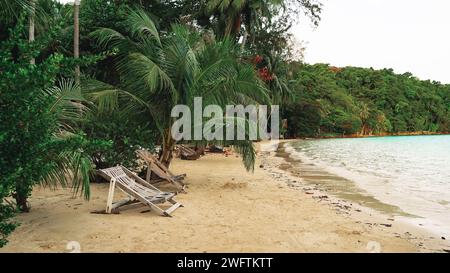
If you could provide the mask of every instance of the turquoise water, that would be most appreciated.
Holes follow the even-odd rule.
[[[404,212],[418,216],[414,221],[422,226],[425,226],[450,236],[450,135],[445,135],[435,136],[381,137],[350,139],[303,140],[289,144],[293,147],[291,155],[330,173],[354,182],[360,188],[372,195],[377,199],[385,203],[399,207]]]

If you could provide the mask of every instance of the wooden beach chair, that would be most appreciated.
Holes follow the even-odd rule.
[[[146,180],[149,183],[154,184],[166,181],[174,185],[182,191],[186,190],[185,189],[185,185],[182,180],[186,177],[187,174],[175,175],[163,164],[154,156],[148,151],[144,150],[139,150],[135,152],[145,161],[147,165],[147,169]],[[159,177],[159,179],[152,179],[152,173]]]
[[[180,151],[180,158],[184,160],[196,160],[201,157],[200,156],[201,154],[194,150],[184,145],[179,145],[178,147]]]
[[[155,187],[124,167],[123,166],[119,166],[101,170],[98,173],[110,181],[110,185],[109,190],[106,208],[106,213],[110,214],[118,212],[122,210],[133,208],[139,206],[147,206],[152,210],[163,216],[171,216],[171,213],[183,205],[174,200],[175,193],[164,192]],[[113,203],[114,193],[116,186],[130,197],[127,199],[114,202]],[[166,201],[173,205],[168,208],[165,211],[156,204],[164,204]]]

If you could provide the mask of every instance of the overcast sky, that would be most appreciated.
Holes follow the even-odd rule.
[[[450,83],[450,0],[322,0],[323,6],[322,20],[318,28],[313,30],[310,24],[304,22],[301,26],[294,28],[293,32],[298,40],[304,40],[306,44],[305,61],[309,63],[329,63],[336,66],[356,66],[380,68],[392,68],[397,72],[401,73],[409,71],[422,79],[438,80],[444,83]]]
[[[305,61],[309,63],[329,63],[335,66],[356,66],[380,68],[392,68],[399,73],[410,72],[422,79],[431,79],[450,84],[450,0],[321,0],[323,7],[322,20],[318,28],[313,30],[310,24],[303,20],[303,24],[294,28],[293,32],[298,40],[306,41]],[[69,0],[60,0],[60,2],[69,2]]]

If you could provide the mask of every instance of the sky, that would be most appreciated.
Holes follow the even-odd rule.
[[[306,18],[302,18],[299,26],[294,27],[292,31],[298,41],[304,41],[306,46],[305,59],[306,63],[328,63],[337,67],[349,66],[372,67],[377,69],[384,68],[393,68],[396,73],[410,72],[421,79],[429,79],[439,81],[443,83],[450,83],[450,1],[446,0],[321,0],[323,7],[322,20],[317,28],[313,28]]]
[[[313,28],[306,18],[301,18],[300,24],[291,30],[298,41],[304,41],[306,46],[305,61],[309,63],[328,63],[332,65],[341,67],[346,66],[372,67],[377,69],[386,68],[393,68],[396,73],[410,72],[421,79],[428,79],[450,84],[450,0],[320,0],[323,4],[322,20],[317,28]],[[73,0],[60,0],[60,2],[73,2]]]

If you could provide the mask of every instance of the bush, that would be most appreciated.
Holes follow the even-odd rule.
[[[11,32],[8,39],[0,42],[0,173],[0,245],[5,245],[7,236],[16,226],[9,220],[15,212],[15,208],[6,203],[6,198],[15,197],[18,210],[26,211],[30,209],[27,199],[31,193],[33,186],[39,184],[54,186],[61,184],[65,186],[69,178],[73,178],[72,185],[77,193],[80,189],[88,199],[89,195],[89,174],[92,166],[89,156],[94,151],[100,151],[108,147],[108,143],[103,141],[88,141],[82,133],[74,131],[68,132],[67,128],[76,126],[76,119],[82,112],[81,93],[77,86],[67,83],[61,88],[55,88],[56,79],[61,75],[62,69],[69,69],[70,60],[59,54],[52,54],[47,57],[41,57],[40,53],[52,39],[53,32],[40,35],[38,40],[30,44],[25,36],[24,18],[22,18]],[[36,57],[36,64],[29,64],[32,57]]]
[[[84,125],[84,130],[87,134],[89,139],[96,139],[111,142],[111,148],[106,150],[98,151],[91,154],[96,169],[106,168],[120,164],[132,169],[136,170],[138,166],[135,151],[142,148],[152,150],[154,149],[155,138],[156,132],[152,131],[150,124],[142,122],[142,124],[139,119],[128,116],[116,111],[109,114],[99,114],[91,116]]]

